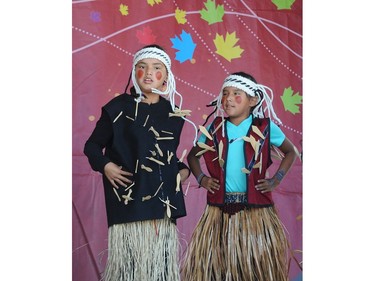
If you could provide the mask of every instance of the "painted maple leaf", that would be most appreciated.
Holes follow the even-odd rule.
[[[126,5],[120,4],[120,6],[119,10],[122,15],[125,16],[129,14],[128,11],[128,6]]]
[[[170,39],[173,44],[172,48],[179,50],[176,54],[176,55],[175,59],[179,61],[180,61],[180,63],[184,62],[184,61],[192,59],[196,45],[193,41],[191,35],[183,30],[182,29],[182,33],[180,35],[180,39],[177,34],[174,38],[170,38]]]
[[[180,10],[178,7],[175,11],[175,17],[179,25],[180,24],[185,24],[187,22],[186,17],[186,11]]]
[[[297,105],[302,104],[302,97],[298,92],[294,94],[294,93],[291,87],[287,88],[285,88],[282,97],[281,95],[281,99],[282,99],[285,111],[289,111],[293,114],[298,113],[300,113],[299,106]]]
[[[240,58],[242,53],[244,50],[239,46],[235,46],[239,39],[237,38],[236,37],[236,33],[234,32],[230,34],[227,31],[225,39],[222,35],[220,35],[216,34],[216,38],[214,39],[214,43],[216,47],[216,53],[227,59],[230,63],[232,59],[236,58]]]
[[[290,11],[292,4],[296,1],[294,0],[272,0],[272,3],[276,5],[278,10],[287,9],[289,9]]]
[[[101,20],[101,13],[97,11],[94,11],[90,12],[90,17],[93,22],[100,22]]]
[[[147,3],[151,6],[155,5],[153,4],[158,4],[162,3],[162,0],[147,0]]]
[[[208,1],[204,3],[206,9],[204,9],[200,10],[201,18],[208,22],[210,25],[217,22],[221,22],[224,20],[222,20],[224,13],[224,9],[223,5],[217,5],[216,7],[215,1],[210,0],[206,0]]]
[[[156,42],[156,37],[149,26],[147,26],[142,29],[143,30],[137,30],[136,32],[136,36],[139,42],[146,45],[152,44]]]

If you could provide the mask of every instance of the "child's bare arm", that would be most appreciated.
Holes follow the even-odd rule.
[[[196,156],[197,153],[203,149],[198,146],[193,146],[195,147],[192,147],[187,157],[187,160],[192,173],[195,177],[196,179],[202,172],[200,164],[200,159],[199,161],[200,156]]]
[[[297,151],[291,141],[290,141],[287,137],[279,148],[283,153],[284,157],[281,162],[279,168],[273,177],[279,184],[285,175],[286,175],[290,168],[293,164],[297,156]]]
[[[279,148],[282,153],[284,154],[284,158],[282,160],[278,169],[273,177],[269,179],[261,179],[257,182],[260,183],[256,185],[257,190],[261,191],[262,193],[265,192],[269,192],[273,190],[278,186],[289,170],[290,168],[293,164],[297,156],[297,151],[291,141],[287,138],[286,137],[282,144]]]
[[[203,173],[201,168],[200,161],[200,156],[196,156],[196,154],[202,150],[204,150],[198,146],[194,146],[190,151],[187,157],[188,163],[191,170],[197,180],[199,185],[202,186],[208,190],[209,192],[214,193],[214,190],[218,190],[220,187],[219,180],[208,176]]]

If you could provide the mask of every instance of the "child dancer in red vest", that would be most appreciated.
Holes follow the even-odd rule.
[[[196,146],[192,148],[188,156],[188,163],[199,185],[207,189],[207,205],[194,231],[186,253],[182,268],[182,280],[187,281],[230,281],[234,280],[241,281],[288,281],[288,241],[274,205],[271,193],[280,183],[294,162],[297,154],[293,144],[270,118],[271,117],[281,123],[273,110],[272,101],[266,90],[273,92],[268,87],[258,84],[252,76],[243,72],[239,72],[228,76],[225,80],[218,98],[214,102],[216,109],[216,117],[208,128],[201,127],[202,134]],[[266,179],[266,170],[271,164],[271,149],[275,145],[284,155],[274,176]],[[209,175],[203,174],[199,159],[203,155]],[[269,114],[266,118],[264,110]]]

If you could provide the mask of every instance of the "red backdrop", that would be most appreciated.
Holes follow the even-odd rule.
[[[281,128],[302,154],[302,0],[245,1],[241,0],[199,1],[145,0],[101,1],[73,1],[72,17],[73,109],[73,184],[72,188],[73,206],[73,237],[72,241],[73,257],[73,281],[88,281],[99,280],[105,265],[107,254],[107,227],[101,175],[92,171],[83,152],[83,146],[100,115],[101,106],[117,95],[123,92],[131,71],[132,57],[136,51],[145,45],[155,43],[161,45],[171,57],[178,92],[183,95],[183,108],[192,110],[191,119],[198,127],[212,110],[204,106],[218,95],[224,78],[231,72],[244,71],[253,75],[259,83],[266,85],[273,89],[275,110],[283,123]],[[296,259],[291,262],[290,280],[301,280],[302,273],[298,263],[302,263],[302,160],[298,158],[286,178],[274,193],[276,204],[291,241],[291,247]],[[188,216],[178,220],[181,246],[183,252],[205,205],[206,190],[198,188],[192,175],[183,186],[185,193],[189,183],[186,199]],[[194,128],[187,122],[183,131],[179,153],[192,147]],[[279,161],[275,162],[268,172],[272,175]]]

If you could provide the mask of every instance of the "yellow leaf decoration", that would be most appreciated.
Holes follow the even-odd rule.
[[[128,6],[123,4],[120,4],[120,6],[119,10],[122,15],[125,16],[129,14],[128,10]]]
[[[180,10],[178,7],[175,11],[175,17],[179,25],[180,24],[185,24],[187,22],[186,17],[186,11]]]
[[[162,3],[162,0],[147,0],[147,3],[151,6],[155,5],[153,4],[158,4]]]
[[[236,58],[240,58],[242,53],[244,50],[239,47],[241,46],[235,46],[239,39],[237,38],[236,37],[236,33],[234,32],[230,34],[227,31],[225,39],[222,35],[220,35],[216,34],[216,38],[214,39],[214,43],[216,47],[216,53],[220,55],[230,62],[231,62],[232,59]]]

